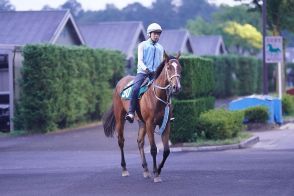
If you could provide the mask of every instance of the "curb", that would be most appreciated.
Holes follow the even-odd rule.
[[[259,143],[259,137],[257,136],[253,136],[248,139],[237,144],[224,145],[216,146],[202,146],[194,147],[190,146],[176,147],[171,147],[170,150],[172,152],[196,152],[215,151],[219,151],[237,149],[241,149],[248,148],[257,143],[258,141]]]

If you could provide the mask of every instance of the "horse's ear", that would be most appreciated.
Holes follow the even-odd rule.
[[[164,51],[164,58],[166,62],[169,60],[169,57],[165,50]]]
[[[181,52],[179,50],[176,57],[176,59],[179,59],[180,55],[181,57]]]

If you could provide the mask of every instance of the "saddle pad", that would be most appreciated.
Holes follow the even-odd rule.
[[[121,98],[125,100],[130,100],[131,98],[132,93],[134,84],[133,85],[134,80],[131,80],[124,88],[120,94]],[[152,82],[153,80],[150,81],[148,78],[148,82],[143,82],[143,83],[140,88],[138,96],[138,99],[147,91],[149,86]]]

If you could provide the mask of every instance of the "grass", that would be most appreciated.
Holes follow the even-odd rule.
[[[84,128],[98,126],[96,125],[101,125],[102,123],[102,121],[91,121],[89,122],[84,122],[76,123],[66,128],[54,130],[46,133],[49,133],[47,134],[55,133],[59,133],[63,132],[72,131],[78,129]]]
[[[9,134],[9,133],[0,132],[0,137],[3,136],[5,136]]]
[[[0,137],[5,136],[11,136],[15,137],[20,136],[28,135],[30,134],[26,131],[22,130],[13,130],[15,131],[7,132],[0,132]]]
[[[211,140],[201,139],[197,139],[197,142],[185,143],[183,143],[183,146],[190,147],[208,146],[223,145],[237,144],[251,137],[253,135],[248,132],[244,131],[241,131],[238,136],[234,138],[222,140]]]
[[[102,122],[100,121],[95,121],[93,122],[86,122],[78,123],[74,124],[69,127],[62,129],[57,129],[46,133],[36,132],[32,132],[32,133],[25,130],[14,130],[10,132],[1,132],[0,130],[0,137],[13,136],[11,137],[23,136],[37,134],[47,134],[58,133],[63,132],[70,131],[82,128],[91,127],[96,126],[102,124]]]

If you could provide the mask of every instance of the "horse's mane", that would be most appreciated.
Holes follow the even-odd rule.
[[[166,59],[164,59],[161,63],[157,69],[155,73],[155,75],[154,79],[157,79],[161,73],[165,65]],[[168,61],[171,59],[176,59],[176,57],[170,55],[167,60]]]

